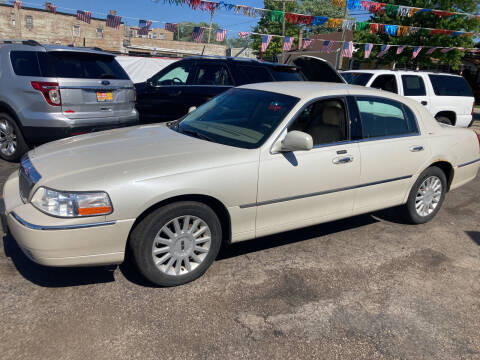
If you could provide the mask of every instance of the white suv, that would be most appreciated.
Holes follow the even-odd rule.
[[[342,75],[348,83],[355,85],[359,85],[376,88],[406,96],[419,102],[426,107],[439,122],[460,127],[467,127],[471,125],[473,112],[474,100],[472,91],[466,80],[462,77],[457,75],[445,73],[406,71],[378,70],[354,70],[342,72]]]

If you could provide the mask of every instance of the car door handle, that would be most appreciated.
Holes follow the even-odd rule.
[[[181,90],[179,90],[176,92],[169,93],[169,96],[177,96],[181,95],[182,91],[181,93]]]
[[[428,103],[427,101],[421,101],[421,104],[426,106]]]
[[[412,146],[410,149],[411,152],[416,152],[423,151],[424,149],[424,147],[422,146]]]
[[[335,164],[344,164],[349,163],[353,161],[353,156],[346,156],[344,157],[338,157],[333,159],[332,162]]]

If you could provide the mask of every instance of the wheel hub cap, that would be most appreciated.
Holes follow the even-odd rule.
[[[16,135],[14,129],[9,122],[5,119],[0,119],[0,151],[5,155],[10,156],[15,153],[17,145]]]
[[[201,264],[208,254],[210,249],[211,239],[211,233],[209,228],[205,221],[195,216],[189,215],[179,217],[175,218],[164,225],[155,237],[152,249],[152,256],[155,264],[158,269],[165,274],[177,276],[186,274],[192,271]]]
[[[424,181],[420,186],[417,192],[415,202],[415,206],[417,214],[423,217],[429,215],[434,212],[438,205],[440,201],[442,193],[442,184],[440,180],[437,176],[431,176],[424,180]]]

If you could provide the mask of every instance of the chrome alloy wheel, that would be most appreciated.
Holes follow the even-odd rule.
[[[211,234],[210,229],[205,221],[195,216],[189,215],[179,217],[175,218],[163,226],[156,236],[153,243],[152,252],[153,260],[157,268],[162,272],[168,275],[183,275],[192,271],[201,264],[208,254],[211,243]]]
[[[416,196],[415,202],[415,206],[417,214],[423,217],[430,215],[437,207],[442,195],[442,184],[440,179],[436,176],[431,176],[425,179],[418,189]]]
[[[0,119],[0,149],[1,153],[7,156],[14,154],[17,148],[17,138],[15,130],[11,124],[5,119]]]

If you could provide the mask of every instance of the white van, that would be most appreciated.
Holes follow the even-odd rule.
[[[419,102],[426,107],[439,122],[460,127],[467,127],[471,125],[474,105],[474,99],[472,91],[466,80],[462,77],[457,75],[445,73],[406,71],[378,70],[353,70],[342,72],[342,75],[348,83],[355,85],[359,85],[376,88],[406,96]]]

